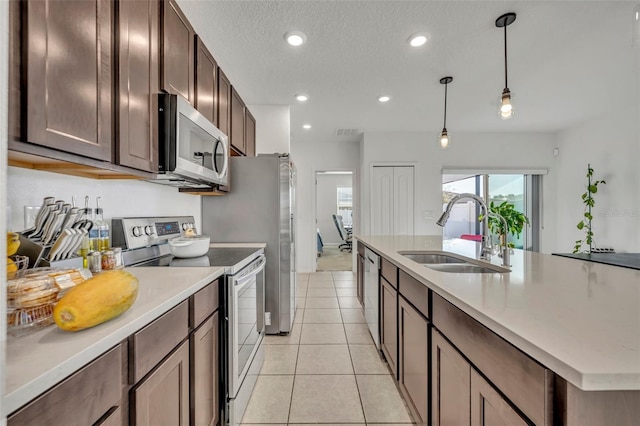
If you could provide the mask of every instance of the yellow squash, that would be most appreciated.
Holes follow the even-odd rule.
[[[10,256],[15,255],[20,245],[20,238],[19,234],[11,232],[7,232],[7,256]]]
[[[72,288],[57,302],[53,312],[53,316],[57,326],[66,331],[76,331],[95,326],[118,316],[130,308],[136,299],[138,292],[138,279],[132,274],[121,269],[103,272]]]

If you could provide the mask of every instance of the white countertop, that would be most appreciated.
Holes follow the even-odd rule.
[[[224,267],[161,268],[146,267],[126,268],[140,280],[138,298],[130,309],[118,317],[95,327],[77,332],[65,332],[53,325],[21,337],[9,338],[7,342],[5,394],[3,400],[4,412],[11,413],[29,401],[119,343],[133,333],[142,328],[220,276],[224,274]]]
[[[511,256],[512,269],[511,273],[479,274],[439,272],[414,262],[396,252],[403,250],[444,250],[477,259],[478,243],[462,240],[448,240],[443,243],[441,236],[356,236],[356,238],[372,248],[456,306],[566,380],[582,390],[640,390],[640,271],[531,252],[518,250]],[[501,259],[493,255],[492,263],[500,265]]]

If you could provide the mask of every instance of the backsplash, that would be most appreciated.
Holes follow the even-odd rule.
[[[13,167],[9,167],[7,187],[7,230],[20,231],[24,229],[24,206],[41,206],[43,197],[50,196],[70,202],[74,195],[77,207],[84,207],[84,198],[87,194],[90,198],[90,207],[95,208],[96,197],[101,197],[100,204],[104,211],[104,218],[108,221],[114,217],[141,216],[159,216],[188,215],[193,216],[199,232],[201,227],[201,197],[179,193],[177,188],[168,187],[148,182],[132,180],[99,180]]]

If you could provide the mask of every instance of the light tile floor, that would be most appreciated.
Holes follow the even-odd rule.
[[[355,275],[348,271],[326,271],[309,274],[298,274],[298,287],[297,310],[292,331],[288,336],[265,336],[265,361],[242,421],[243,424],[298,425],[321,423],[338,425],[343,424],[407,425],[413,422],[384,361],[380,358],[366,325],[363,313],[355,294]]]

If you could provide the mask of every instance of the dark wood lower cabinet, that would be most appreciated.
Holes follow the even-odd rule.
[[[491,385],[474,370],[471,368],[471,426],[527,426],[527,423]]]
[[[77,425],[106,425],[113,426],[122,424],[122,416],[112,413],[119,410],[122,400],[121,389],[126,381],[123,369],[123,351],[122,346],[118,345],[88,365],[72,375],[8,417],[8,426]]]
[[[218,424],[220,415],[218,380],[218,333],[219,313],[216,312],[191,334],[191,344],[192,366],[191,371],[192,401],[191,408],[192,424],[196,426],[214,426]]]
[[[381,288],[380,295],[380,344],[382,352],[385,356],[394,377],[397,379],[398,375],[397,361],[398,343],[398,297],[397,290],[381,276],[380,279]]]
[[[451,344],[450,345],[438,331],[432,330],[432,408],[432,426],[439,426],[453,425],[460,426],[470,425],[470,379],[471,369],[470,365]]]
[[[430,388],[429,383],[429,356],[430,350],[428,333],[429,324],[426,318],[402,297],[399,296],[398,309],[399,334],[398,338],[399,354],[399,386],[417,423],[428,423],[428,412]]]
[[[189,344],[185,341],[132,391],[132,415],[130,419],[132,426],[156,426],[160,425],[189,426]]]

